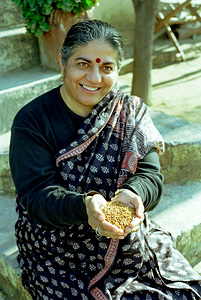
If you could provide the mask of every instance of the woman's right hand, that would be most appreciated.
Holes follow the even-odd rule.
[[[85,202],[86,210],[88,217],[88,222],[90,226],[91,226],[93,230],[96,230],[96,228],[99,228],[99,231],[100,235],[115,239],[122,239],[126,237],[125,231],[110,223],[105,220],[105,217],[101,210],[107,203],[107,202],[103,196],[99,194],[96,194],[92,196],[86,196],[85,198]]]

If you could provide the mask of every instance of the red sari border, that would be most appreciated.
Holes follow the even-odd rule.
[[[104,259],[105,263],[105,267],[93,278],[92,279],[89,284],[89,288],[91,287],[99,281],[107,272],[111,266],[113,262],[116,255],[119,244],[119,240],[117,239],[111,239],[108,249],[107,253],[106,254]],[[96,288],[91,291],[91,295],[93,291],[94,296],[95,295],[99,295],[100,293],[97,294]],[[97,299],[108,299],[106,298],[94,298]]]
[[[103,294],[101,290],[96,287],[97,288],[95,288],[90,292],[91,294],[94,298],[94,299],[99,300],[108,300],[108,298]]]

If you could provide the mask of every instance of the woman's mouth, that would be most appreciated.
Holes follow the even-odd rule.
[[[82,84],[80,84],[82,87],[88,91],[96,91],[101,88],[98,87],[96,88],[87,86]]]

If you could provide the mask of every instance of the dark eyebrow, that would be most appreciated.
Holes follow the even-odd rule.
[[[110,62],[112,61],[103,63],[103,65],[112,65],[110,64],[115,65],[115,62]]]
[[[89,63],[91,63],[93,62],[83,57],[79,57],[74,60],[83,60]],[[104,62],[103,65],[112,65],[110,64],[115,65],[115,62],[110,61],[108,62]]]
[[[83,60],[87,62],[91,63],[93,62],[83,57],[79,57],[74,60]]]

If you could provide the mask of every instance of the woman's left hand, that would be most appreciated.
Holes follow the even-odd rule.
[[[122,239],[126,236],[125,235],[124,231],[116,226],[110,223],[105,220],[105,217],[102,211],[102,207],[104,207],[107,203],[106,199],[101,195],[97,193],[98,194],[96,194],[92,196],[87,196],[84,201],[86,207],[86,211],[88,216],[88,222],[90,226],[91,226],[93,230],[97,230],[98,228],[98,233],[103,236],[105,236],[109,238],[118,239]]]
[[[126,189],[121,189],[116,191],[115,196],[112,200],[112,201],[116,201],[126,205],[135,209],[136,210],[135,212],[136,216],[129,226],[126,227],[125,232],[127,234],[131,232],[137,231],[139,228],[140,223],[143,222],[144,218],[144,206],[141,197],[136,194],[130,190]]]

